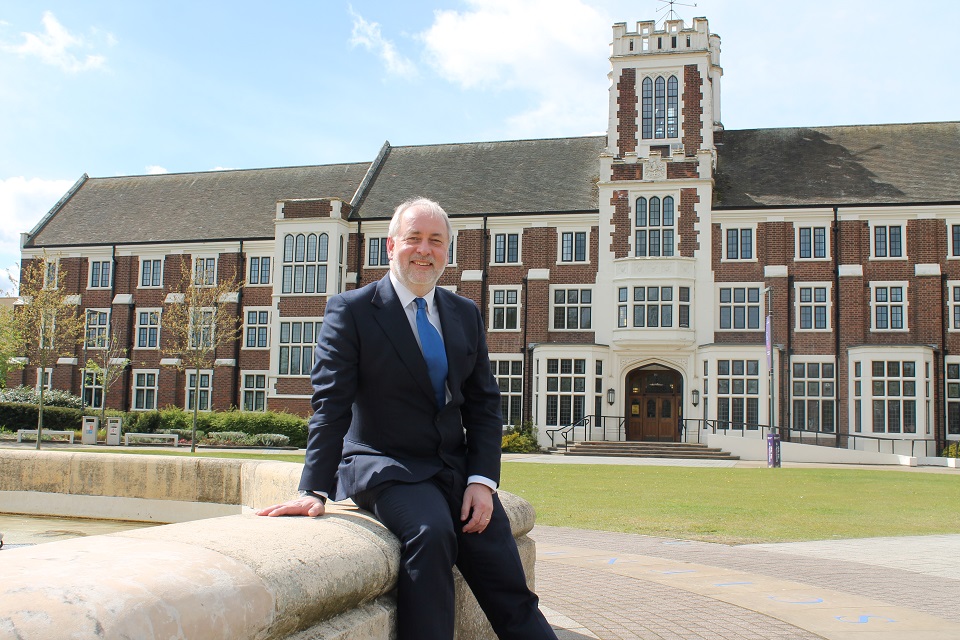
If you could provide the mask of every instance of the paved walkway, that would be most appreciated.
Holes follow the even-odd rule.
[[[792,640],[960,640],[960,535],[945,535],[729,546],[711,543],[538,525],[530,534],[537,544],[537,587],[543,609],[563,640],[601,639]],[[749,462],[656,460],[504,455],[505,460],[530,463],[658,465],[716,467],[758,467],[766,464]],[[863,468],[913,472],[952,473],[960,476],[958,469],[868,466]],[[849,469],[852,465],[784,464],[791,467],[830,466]]]
[[[530,534],[537,544],[537,588],[543,609],[563,640],[606,639],[674,640],[960,640],[960,534],[733,546],[684,540],[538,525]],[[595,464],[724,467],[759,467],[764,463],[651,459],[623,459],[506,454],[504,460],[536,464]],[[960,476],[960,469],[869,466],[864,468],[911,472],[950,473]],[[783,464],[788,467],[830,466],[849,469],[852,465]],[[944,508],[953,517],[953,504]]]

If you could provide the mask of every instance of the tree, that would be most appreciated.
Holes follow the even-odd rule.
[[[74,356],[76,347],[82,340],[84,325],[84,317],[79,311],[79,296],[69,295],[63,285],[67,271],[60,268],[58,259],[49,257],[45,252],[42,258],[32,260],[22,269],[19,284],[20,297],[15,306],[14,315],[21,334],[23,352],[38,370],[39,404],[36,448],[40,450],[44,415],[44,393],[48,383],[46,379],[47,369],[53,365],[60,356]]]
[[[23,352],[23,339],[17,323],[14,317],[13,308],[8,306],[0,305],[0,389],[5,388],[8,374],[12,370],[23,366],[21,357]],[[0,292],[1,296],[7,296],[7,292]]]
[[[98,387],[102,389],[100,401],[100,424],[105,425],[106,402],[109,389],[120,377],[130,361],[127,357],[127,349],[120,337],[120,332],[113,323],[112,318],[105,329],[100,325],[90,321],[91,314],[103,313],[88,310],[84,348],[87,358],[85,365],[85,376],[90,375],[90,386],[94,388]]]
[[[217,280],[210,265],[198,259],[196,269],[192,270],[186,261],[182,262],[180,284],[168,294],[161,318],[161,350],[165,356],[176,361],[176,366],[188,376],[187,409],[193,409],[191,453],[196,451],[197,416],[201,405],[211,409],[212,404],[207,385],[201,385],[204,370],[215,368],[217,351],[232,344],[239,338],[241,330],[238,316],[223,309],[224,303],[235,302],[238,295],[239,284],[234,277]]]

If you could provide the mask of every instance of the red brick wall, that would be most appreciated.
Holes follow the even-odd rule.
[[[612,174],[611,181],[636,180],[643,180],[643,164],[626,164],[620,163],[612,165]]]
[[[319,199],[315,200],[301,200],[285,201],[283,205],[283,213],[284,219],[323,218],[327,218],[331,217],[332,209],[331,201],[326,199]]]
[[[696,206],[701,201],[696,188],[685,188],[680,190],[680,201],[678,211],[677,226],[680,237],[678,250],[680,255],[684,257],[694,257],[701,246],[695,225],[700,221]]]
[[[610,203],[614,208],[614,214],[611,223],[613,229],[611,241],[608,250],[613,253],[615,258],[628,257],[630,249],[630,238],[632,230],[630,204],[627,190],[615,190],[612,195]]]
[[[623,157],[626,153],[635,152],[638,121],[636,69],[628,68],[622,70],[617,87],[619,93],[617,109],[618,156]]]
[[[702,124],[703,106],[702,102],[703,98],[702,90],[703,80],[696,65],[685,65],[684,69],[683,112],[683,140],[685,155],[695,155],[700,149],[703,143]]]
[[[697,162],[671,162],[667,164],[667,179],[699,178],[699,167]]]

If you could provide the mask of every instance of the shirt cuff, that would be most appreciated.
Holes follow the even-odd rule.
[[[472,475],[468,477],[468,484],[481,484],[491,489],[491,491],[496,492],[497,488],[497,483],[490,479],[483,476],[477,475]]]
[[[303,497],[307,495],[310,495],[314,497],[320,498],[323,503],[325,504],[329,497],[327,492],[323,491],[301,490],[299,492],[300,497]]]

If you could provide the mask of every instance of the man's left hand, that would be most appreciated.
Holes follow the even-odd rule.
[[[466,523],[463,528],[463,533],[482,533],[488,525],[493,515],[493,490],[485,485],[477,483],[473,483],[468,485],[464,494],[463,505],[461,511],[461,520]]]

